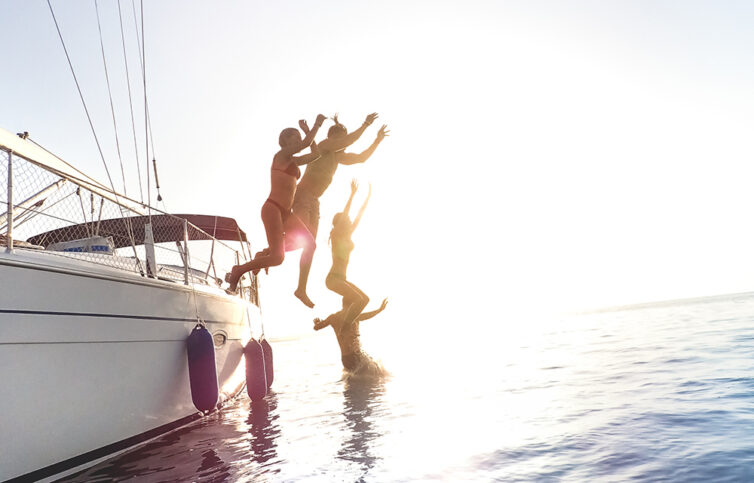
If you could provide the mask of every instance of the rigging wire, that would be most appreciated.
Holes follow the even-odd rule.
[[[134,0],[130,0],[132,1],[132,7],[135,29],[136,34],[137,38],[137,46],[139,50],[139,54],[140,66],[143,72],[144,67],[143,58],[143,22],[142,25],[142,36],[140,37],[138,25],[136,19],[137,18],[136,13],[135,7]],[[148,103],[146,103],[146,110],[148,121],[150,141],[150,145],[154,156],[155,149],[154,148],[154,137],[152,131],[151,120],[151,116],[149,110]],[[143,4],[142,7],[143,10]],[[143,17],[143,11],[142,14]]]
[[[126,221],[126,227],[131,239],[134,254],[136,254],[135,241],[129,216],[128,218],[124,212],[124,206],[120,203],[118,193],[115,187],[98,138],[87,106],[67,49],[58,22],[51,4],[51,0],[47,0],[48,5],[65,54],[81,100],[96,144],[114,196],[116,200],[116,204],[119,208],[122,216]],[[81,203],[83,212],[83,201],[79,195]],[[86,223],[86,215],[84,212],[84,219]],[[95,8],[97,8],[97,4],[95,0]],[[99,15],[97,15],[99,25]],[[137,265],[139,262],[137,255]]]
[[[95,180],[92,179],[87,175],[71,164],[59,157],[55,154],[37,142],[29,136],[26,139],[34,144],[52,156],[58,161],[64,164],[81,176],[78,178],[72,177],[73,180],[77,179],[80,181],[85,181],[88,183],[94,183],[94,185],[98,185],[104,188],[106,188],[105,186]]]
[[[140,3],[141,25],[141,61],[144,99],[145,115],[145,136],[146,154],[147,186],[148,214],[151,225],[151,216],[152,218],[149,169],[149,145],[148,122],[148,110],[146,84],[145,48],[144,15],[143,0],[141,0]]]
[[[105,199],[102,197],[100,197],[100,205],[97,223],[95,232],[95,236],[99,235],[101,219],[102,219],[102,213]]]
[[[127,190],[124,167],[120,148],[114,105],[112,98],[111,89],[107,67],[100,19],[98,5],[98,0],[94,1],[101,48],[104,70],[110,103],[115,133],[116,146],[122,175],[124,195],[127,197]],[[138,262],[138,257],[135,245],[135,237],[133,233],[133,227],[130,217],[124,217],[122,207],[121,212],[126,226],[126,230],[129,236],[135,257]],[[94,221],[94,196],[92,192],[91,196],[92,222],[92,232],[95,232]],[[99,211],[101,215],[102,204]]]
[[[90,204],[91,216],[92,232],[92,236],[96,236],[96,234],[94,231],[95,226],[94,225],[95,204],[94,201],[94,193],[90,191]]]
[[[87,234],[87,238],[92,236],[89,229],[88,221],[86,217],[86,213],[81,192],[81,188],[79,186],[76,191],[76,193],[79,199],[82,212],[82,215],[84,219],[83,227],[84,226]]]
[[[31,213],[24,219],[19,221],[18,222],[14,221],[14,229],[18,227],[22,224],[32,219],[43,211],[35,211],[37,207],[36,205],[27,209],[27,213]],[[51,204],[44,207],[45,211],[49,210],[63,201],[74,194],[76,194],[76,191],[72,191],[67,195]],[[48,200],[45,197],[44,201]],[[1,229],[6,228],[3,226]],[[42,205],[38,206],[41,208]]]
[[[111,191],[103,184],[93,179],[69,163],[59,157],[37,142],[30,137],[27,138],[30,141],[53,157],[58,161],[67,166],[74,172],[80,176],[75,176],[69,173],[63,176],[57,172],[53,172],[57,175],[69,180],[78,186],[83,186],[91,192],[91,188],[86,188],[87,185],[109,192]],[[117,201],[124,200],[132,203],[135,205],[139,205],[138,201],[126,196],[120,195],[114,192],[113,194]],[[125,207],[131,211],[135,211],[133,208]]]
[[[157,164],[156,159],[153,158],[153,166],[154,170],[155,182],[157,193],[157,202],[162,202],[162,197],[160,191],[160,187],[157,169]]]
[[[137,14],[134,0],[131,0],[134,23],[135,29],[134,29],[137,39],[137,45],[139,53],[140,66],[142,74],[144,78],[145,117],[146,130],[148,130],[147,142],[152,151],[152,160],[156,170],[156,153],[154,145],[154,138],[148,102],[148,98],[146,90],[145,69],[144,35],[143,14],[143,0],[141,4],[141,20],[142,18],[141,36],[137,20]],[[167,212],[167,208],[159,192],[159,187],[157,187],[158,193],[158,202],[163,202],[163,207]],[[148,181],[150,175],[149,170],[149,166],[147,166],[147,177]],[[148,199],[151,200],[149,188],[148,185]],[[147,165],[149,156],[147,153]]]
[[[99,141],[88,109],[82,93],[82,91],[76,75],[69,55],[57,20],[50,0],[47,0],[48,6],[52,15],[56,28],[70,68],[72,74],[81,100],[93,135],[104,167],[109,181],[114,194],[116,193],[115,187]]]
[[[133,136],[135,157],[139,185],[140,199],[143,205],[144,200],[141,174],[140,169],[135,121],[133,106],[132,95],[130,83],[130,77],[128,65],[125,37],[124,33],[122,13],[120,0],[118,0],[118,9],[121,35],[125,68],[129,102]]]
[[[116,118],[114,110],[114,106],[107,67],[106,58],[103,39],[98,4],[98,0],[95,0],[95,8],[102,58],[106,82],[110,104],[116,143],[116,150],[118,155],[122,177],[123,185],[123,192],[126,197],[127,195],[127,190],[124,167],[120,147]]]

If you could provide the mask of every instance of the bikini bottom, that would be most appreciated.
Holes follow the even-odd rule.
[[[293,213],[290,209],[287,210],[283,208],[280,204],[273,200],[269,198],[264,202],[266,203],[264,204],[269,203],[273,205],[280,211],[282,220],[284,223],[288,217]]]

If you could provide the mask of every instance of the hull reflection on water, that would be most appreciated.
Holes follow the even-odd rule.
[[[275,344],[277,375],[273,394],[253,406],[245,396],[202,422],[113,461],[79,481],[108,481],[139,477],[140,481],[507,481],[571,480],[576,481],[754,481],[754,445],[750,432],[754,339],[754,294],[741,303],[724,299],[576,316],[553,321],[552,327],[530,327],[528,334],[519,327],[506,338],[473,339],[473,351],[464,353],[467,371],[457,371],[458,360],[441,357],[449,344],[434,344],[437,350],[420,359],[409,356],[414,339],[391,340],[390,351],[370,348],[378,356],[407,355],[403,365],[396,363],[397,356],[384,362],[394,375],[384,381],[342,377],[338,346],[333,339],[312,337]]]
[[[252,460],[263,467],[269,462],[277,460],[276,440],[282,432],[276,422],[279,418],[277,411],[277,397],[274,392],[270,392],[266,398],[260,401],[250,402],[250,410],[246,421],[249,427],[248,433],[251,437],[250,443],[252,455]]]

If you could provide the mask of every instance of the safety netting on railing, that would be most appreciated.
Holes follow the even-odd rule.
[[[220,286],[224,275],[233,265],[248,259],[250,255],[249,247],[239,229],[237,241],[223,241],[181,217],[153,210],[146,215],[146,208],[112,193],[101,195],[86,188],[87,184],[61,177],[17,156],[12,157],[13,208],[11,217],[8,216],[8,169],[10,153],[0,149],[0,244],[7,244],[8,228],[12,217],[12,237],[15,248],[26,250],[43,250],[48,253],[74,260],[105,266],[163,280]],[[248,277],[241,285],[242,294],[254,303],[258,303],[256,278]],[[155,248],[153,258],[150,247]]]

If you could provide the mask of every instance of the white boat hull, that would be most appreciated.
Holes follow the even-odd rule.
[[[197,417],[190,392],[185,340],[200,316],[216,339],[216,362],[222,401],[237,394],[244,384],[243,347],[250,337],[250,321],[260,316],[257,308],[238,297],[230,297],[220,290],[198,285],[195,289],[179,283],[148,279],[121,271],[44,252],[18,250],[13,254],[0,253],[0,436],[0,481],[18,477],[43,478],[53,476],[137,444]]]

